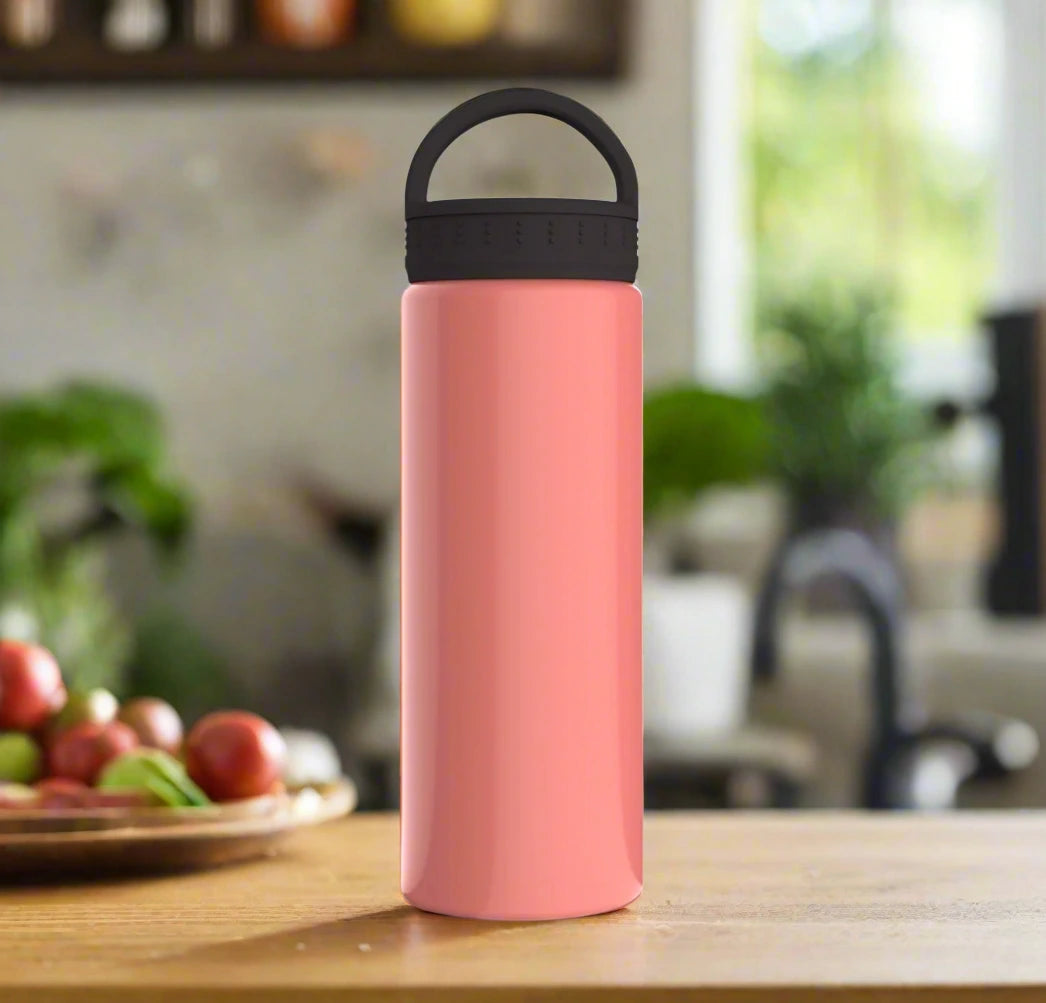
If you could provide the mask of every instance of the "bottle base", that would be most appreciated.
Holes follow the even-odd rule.
[[[428,900],[422,895],[403,893],[405,900],[412,906],[424,912],[457,918],[499,922],[536,922],[575,919],[615,912],[627,907],[638,899],[642,892],[642,884],[638,883],[627,898],[615,897],[613,901],[571,906],[560,909],[541,910],[506,908],[487,908],[477,909],[459,908],[449,904],[443,905]]]

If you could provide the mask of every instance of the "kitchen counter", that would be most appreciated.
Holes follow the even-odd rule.
[[[0,1000],[4,1003],[114,1003],[195,1000],[248,1003],[408,1000],[619,1000],[780,1001],[993,1000],[1046,998],[1046,813],[901,816],[808,813],[795,815],[667,814],[647,817],[646,892],[633,907],[598,918],[550,923],[482,923],[423,914],[404,905],[397,892],[398,825],[395,816],[359,816],[298,834],[272,859],[206,873],[83,885],[0,888]]]

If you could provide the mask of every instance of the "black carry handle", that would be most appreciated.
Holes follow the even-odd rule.
[[[437,122],[421,142],[410,165],[405,188],[405,215],[408,220],[426,214],[430,178],[437,161],[454,140],[481,123],[512,114],[538,114],[563,122],[584,136],[598,151],[609,165],[616,183],[616,203],[623,211],[621,215],[634,219],[638,218],[638,182],[634,164],[620,139],[600,117],[580,103],[562,95],[536,88],[509,88],[482,94],[459,105]]]

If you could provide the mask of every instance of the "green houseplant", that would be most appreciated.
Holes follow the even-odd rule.
[[[163,554],[173,554],[189,528],[192,508],[185,488],[167,473],[165,436],[157,409],[146,399],[126,390],[93,383],[71,383],[53,390],[0,398],[0,633],[38,641],[53,649],[74,689],[100,685],[120,689],[134,643],[131,631],[105,590],[103,538],[112,529],[130,525],[144,532]]]
[[[821,281],[784,293],[762,297],[759,329],[769,374],[765,400],[771,469],[789,497],[794,525],[847,525],[872,531],[894,523],[918,486],[931,425],[924,411],[905,394],[900,384],[892,334],[892,299],[887,291],[874,285],[853,286]]]
[[[649,742],[688,740],[697,735],[735,730],[743,721],[747,704],[748,677],[745,651],[750,630],[750,600],[742,584],[730,576],[695,569],[673,552],[672,532],[674,517],[683,514],[704,491],[719,486],[742,484],[759,479],[767,470],[768,429],[760,400],[717,391],[687,382],[654,389],[646,397],[644,409],[644,510],[648,542],[667,543],[667,573],[659,573],[649,562],[644,578],[644,718]]]
[[[653,389],[647,394],[644,403],[644,516],[648,525],[668,517],[688,505],[704,490],[716,486],[751,482],[766,473],[769,440],[768,429],[759,399],[713,390],[685,381]]]

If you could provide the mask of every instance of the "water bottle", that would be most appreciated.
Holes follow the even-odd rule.
[[[473,918],[536,920],[591,915],[623,907],[640,894],[642,878],[642,298],[634,283],[637,266],[638,183],[633,163],[618,137],[594,112],[570,99],[541,89],[515,88],[483,94],[453,109],[425,135],[410,166],[405,189],[408,287],[402,301],[401,884],[405,899],[423,910]],[[616,182],[616,201],[537,198],[428,201],[429,178],[439,156],[459,135],[487,120],[519,112],[549,116],[579,131],[607,161]]]

